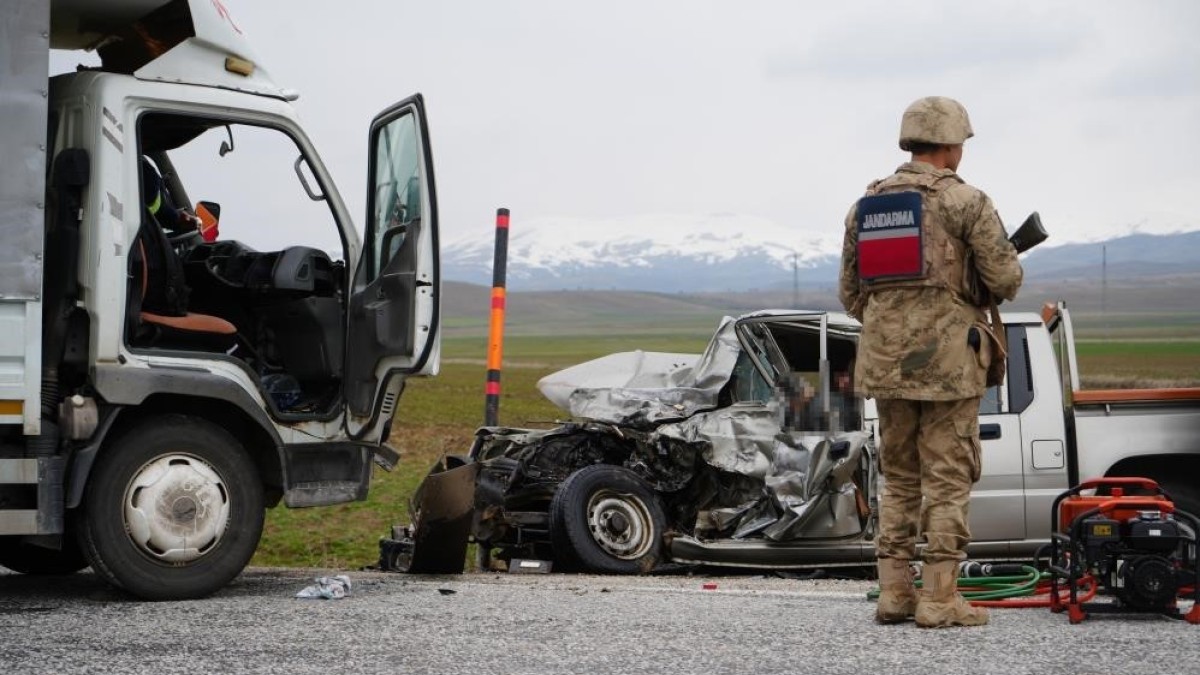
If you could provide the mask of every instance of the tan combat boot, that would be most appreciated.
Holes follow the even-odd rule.
[[[890,624],[903,622],[913,617],[917,606],[917,595],[914,587],[912,571],[908,560],[881,558],[877,563],[880,594],[878,598],[875,619],[877,623]]]
[[[979,626],[988,623],[988,612],[985,608],[972,606],[957,592],[958,561],[950,560],[933,563],[925,563],[922,574],[923,587],[919,594],[915,617],[917,625],[921,627]]]

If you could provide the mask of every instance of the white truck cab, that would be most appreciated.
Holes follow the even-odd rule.
[[[0,564],[27,573],[65,573],[88,565],[117,586],[150,599],[198,597],[214,592],[239,573],[254,552],[269,505],[318,506],[365,498],[373,459],[388,466],[397,456],[385,445],[399,395],[408,376],[436,374],[439,358],[438,240],[434,177],[423,102],[419,94],[386,109],[370,124],[366,236],[361,239],[329,173],[304,132],[290,102],[295,96],[274,83],[219,0],[128,0],[100,3],[71,0],[13,0],[0,23],[0,146],[7,161],[0,165],[0,296]],[[50,48],[95,48],[102,66],[48,79],[48,55]]]

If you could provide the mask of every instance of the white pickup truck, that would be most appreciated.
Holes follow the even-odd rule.
[[[860,324],[841,313],[765,311],[724,322],[703,356],[633,352],[601,358],[548,376],[538,385],[546,396],[581,421],[550,430],[481,428],[469,456],[434,470],[419,493],[411,540],[384,546],[384,565],[427,571],[461,569],[461,555],[431,553],[465,549],[469,533],[484,557],[549,559],[564,567],[614,573],[641,573],[665,561],[744,567],[795,567],[872,563],[878,510],[877,427],[873,403],[830,396],[830,381],[851,368]],[[1004,316],[1009,346],[1006,382],[987,391],[979,413],[983,475],[972,491],[970,556],[980,559],[1025,559],[1050,540],[1053,498],[1083,479],[1104,476],[1142,476],[1156,479],[1185,511],[1200,512],[1200,389],[1081,391],[1069,313],[1064,305],[1048,304],[1042,313],[1015,313]],[[802,379],[815,386],[816,398],[804,398],[806,411],[781,414],[797,398],[780,394]]]
[[[0,15],[0,351],[0,565],[29,574],[67,573],[90,565],[111,583],[145,599],[197,598],[218,589],[241,571],[259,543],[266,507],[326,505],[366,498],[373,461],[396,460],[385,443],[406,377],[436,373],[439,359],[437,210],[425,113],[419,94],[386,109],[363,131],[370,157],[365,238],[358,230],[291,104],[297,95],[275,83],[220,0],[5,0]],[[50,49],[95,51],[101,65],[49,78]]]

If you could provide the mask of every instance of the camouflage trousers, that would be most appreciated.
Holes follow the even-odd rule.
[[[920,401],[900,399],[877,399],[881,437],[881,468],[884,479],[880,517],[880,531],[875,545],[878,558],[914,559],[919,535],[926,541],[923,557],[926,562],[964,559],[966,547],[970,540],[968,512],[971,487],[979,479],[981,465],[978,419],[980,398],[948,401]]]

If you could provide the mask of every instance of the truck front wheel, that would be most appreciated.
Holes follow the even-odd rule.
[[[241,572],[257,548],[264,521],[263,489],[256,468],[239,443],[225,431],[209,422],[182,415],[169,415],[148,420],[122,435],[99,459],[85,490],[80,542],[94,570],[116,586],[147,600],[173,600],[203,597],[217,591]]]

